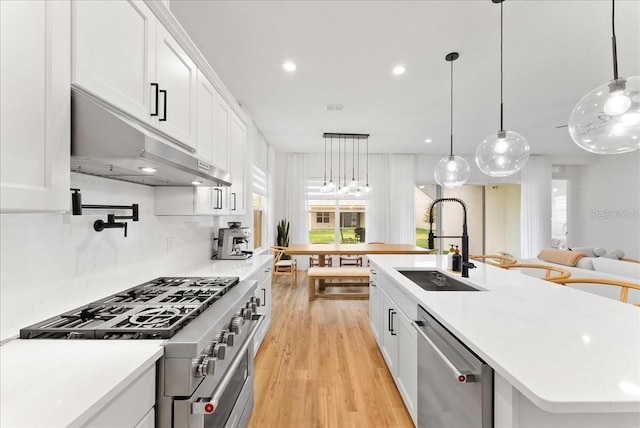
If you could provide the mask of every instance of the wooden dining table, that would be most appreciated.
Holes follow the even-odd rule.
[[[307,255],[311,256],[316,255],[322,256],[323,255],[360,255],[383,254],[430,254],[435,251],[409,244],[366,243],[356,243],[336,244],[332,243],[330,244],[295,244],[288,246],[285,250],[285,254],[292,255]],[[319,266],[324,266],[324,257],[318,257]]]

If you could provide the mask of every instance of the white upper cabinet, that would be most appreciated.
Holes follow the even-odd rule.
[[[73,53],[72,82],[142,121],[149,123],[156,119],[151,115],[156,107],[156,94],[151,84],[155,82],[156,29],[157,20],[149,8],[141,1],[73,1]]]
[[[50,211],[68,211],[70,207],[70,95],[70,6],[68,1],[0,1],[0,173],[0,212]]]
[[[196,149],[196,89],[197,67],[176,41],[160,23],[144,2],[137,0],[114,0],[110,1],[73,1],[73,42],[72,83],[118,108],[126,113],[174,138],[183,148]]]
[[[157,29],[156,62],[156,77],[159,87],[159,110],[157,118],[157,125],[160,130],[189,146],[195,149],[196,145],[196,109],[197,69],[195,64],[163,26],[158,25]]]
[[[229,170],[229,130],[230,108],[208,79],[200,72],[198,72],[197,97],[197,150],[198,154],[202,159],[215,165],[227,171]]]
[[[230,171],[233,177],[233,183],[229,190],[229,200],[228,204],[231,215],[241,215],[245,214],[245,200],[246,196],[245,183],[245,166],[247,158],[247,147],[246,149],[247,132],[246,127],[240,119],[234,114],[232,114],[230,129],[230,146],[231,152],[230,167]]]

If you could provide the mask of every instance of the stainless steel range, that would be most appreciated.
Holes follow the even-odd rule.
[[[254,294],[257,287],[257,281],[238,281],[238,277],[161,277],[20,330],[20,337],[24,339],[56,339],[164,339],[164,357],[158,362],[157,385],[156,425],[161,428],[224,427],[246,426],[253,406],[253,338],[264,318],[257,310],[261,302]]]

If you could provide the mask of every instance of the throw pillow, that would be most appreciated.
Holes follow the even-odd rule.
[[[586,254],[581,252],[564,250],[552,248],[545,248],[539,253],[537,257],[542,260],[552,263],[560,264],[568,266],[574,266],[577,264],[578,260],[586,256]]]
[[[605,255],[606,253],[606,249],[597,247],[598,248],[594,248],[593,251],[595,255],[595,256],[600,257]]]
[[[586,256],[591,257],[597,257],[595,253],[594,252],[594,248],[592,247],[575,247],[570,249],[572,251],[584,253],[585,253]]]
[[[579,259],[576,264],[575,267],[589,270],[594,270],[593,260],[595,259],[594,257],[590,257],[586,256]]]

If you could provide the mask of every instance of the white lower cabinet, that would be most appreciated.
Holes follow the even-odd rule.
[[[154,422],[154,410],[156,390],[156,372],[155,365],[152,365],[136,379],[130,384],[92,418],[86,425],[94,428],[131,427],[152,427]]]
[[[0,212],[66,211],[70,210],[70,93],[70,1],[0,1],[0,163]]]
[[[386,280],[378,268],[373,263],[371,268],[370,307],[370,324],[373,334],[377,341],[386,363],[414,423],[417,423],[417,374],[418,370],[417,357],[417,333],[411,324],[411,320],[400,308],[390,295],[396,295],[399,290],[390,280]]]
[[[259,331],[256,334],[254,338],[254,357],[258,351],[269,327],[271,322],[271,260],[268,263],[260,267],[260,269],[252,276],[248,279],[258,281],[258,287],[254,295],[256,297],[260,300],[260,304],[258,308],[258,313],[264,314],[264,319]]]

